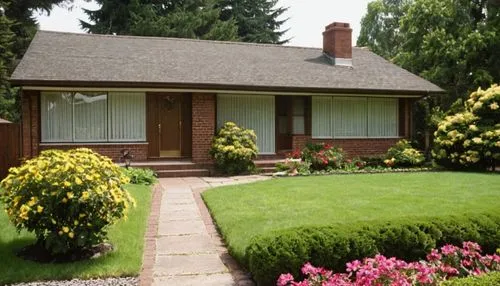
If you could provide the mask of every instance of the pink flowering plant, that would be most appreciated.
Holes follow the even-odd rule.
[[[440,285],[441,282],[453,277],[461,277],[474,276],[493,271],[500,271],[500,255],[482,255],[480,246],[473,242],[464,242],[461,248],[451,245],[446,245],[438,249],[434,249],[427,255],[426,260],[417,262],[407,262],[393,258],[387,258],[380,254],[372,258],[366,258],[362,261],[355,260],[346,264],[346,273],[335,273],[324,268],[312,266],[309,262],[304,265],[301,270],[306,278],[298,283],[291,274],[281,274],[277,282],[277,286],[360,286],[383,285],[399,286],[422,285]]]

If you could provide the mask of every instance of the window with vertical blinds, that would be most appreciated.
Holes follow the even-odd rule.
[[[235,123],[240,126],[254,130],[257,136],[257,145],[261,154],[271,154],[275,153],[275,96],[249,95],[239,95],[219,94],[217,97],[217,124],[218,128],[222,127],[224,123],[230,121]]]
[[[315,138],[372,138],[397,137],[398,133],[398,100],[391,98],[344,97],[312,97],[312,136]]]
[[[42,142],[132,142],[145,141],[146,117],[145,93],[121,92],[42,92],[41,97],[41,131]]]

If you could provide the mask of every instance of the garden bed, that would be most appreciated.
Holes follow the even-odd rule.
[[[500,193],[493,188],[500,184],[500,177],[495,174],[437,172],[421,172],[419,173],[405,173],[371,174],[355,176],[319,176],[278,179],[246,185],[224,187],[210,190],[204,193],[203,197],[228,245],[230,253],[238,260],[248,267],[247,249],[259,236],[267,236],[292,228],[335,226],[336,230],[346,229],[355,225],[366,225],[402,221],[425,221],[429,218],[445,219],[454,216],[495,214],[499,207]]]

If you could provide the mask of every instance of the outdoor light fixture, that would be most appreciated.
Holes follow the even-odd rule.
[[[121,153],[120,161],[121,161],[125,162],[125,168],[129,169],[128,168],[130,167],[132,159],[133,159],[133,155],[131,154],[129,149],[123,149],[119,152]]]

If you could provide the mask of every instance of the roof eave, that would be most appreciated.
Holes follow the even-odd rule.
[[[170,83],[148,82],[124,82],[102,81],[68,81],[46,80],[33,80],[11,79],[11,84],[15,86],[63,87],[82,88],[88,87],[97,88],[101,87],[106,88],[127,88],[178,89],[222,90],[254,91],[263,92],[298,92],[303,93],[334,94],[338,93],[343,94],[359,94],[392,95],[408,95],[424,97],[431,95],[444,94],[445,90],[395,90],[379,89],[345,88],[302,87],[284,86],[267,86],[245,85],[217,84],[195,83]]]

